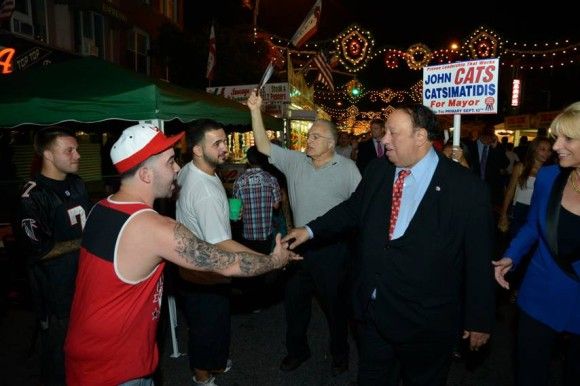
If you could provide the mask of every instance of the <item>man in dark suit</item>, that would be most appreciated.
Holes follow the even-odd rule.
[[[529,141],[527,136],[525,135],[524,135],[520,137],[518,146],[514,147],[514,152],[517,154],[519,159],[523,162],[525,159],[529,145]]]
[[[491,202],[494,208],[499,208],[503,202],[504,194],[504,182],[502,170],[506,169],[509,164],[509,160],[506,155],[503,147],[498,145],[497,135],[496,137],[493,127],[484,127],[481,132],[477,140],[466,144],[468,151],[468,162],[474,174],[478,176],[487,183],[490,192]]]
[[[477,350],[488,341],[494,317],[494,287],[492,274],[493,226],[489,201],[484,183],[467,169],[435,152],[430,142],[438,135],[436,115],[423,105],[413,105],[394,110],[389,117],[383,142],[388,159],[377,159],[369,164],[361,182],[350,198],[301,228],[293,229],[286,237],[291,249],[310,238],[322,239],[336,237],[349,230],[358,229],[358,252],[354,263],[353,304],[356,318],[360,320],[358,386],[387,385],[399,362],[404,385],[445,385],[453,348],[461,325],[464,329],[463,335],[472,350]]]
[[[361,175],[369,162],[376,158],[384,157],[384,145],[380,142],[385,133],[384,121],[381,119],[373,119],[370,123],[371,138],[358,144],[358,150],[356,158],[356,163]]]

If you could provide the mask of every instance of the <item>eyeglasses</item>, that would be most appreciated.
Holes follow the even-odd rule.
[[[313,139],[311,140],[315,141],[318,141],[320,139],[331,139],[331,138],[320,135],[315,133],[316,134],[308,134],[307,136],[307,140]]]

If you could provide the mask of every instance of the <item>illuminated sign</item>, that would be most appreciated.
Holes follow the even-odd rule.
[[[15,49],[11,48],[4,48],[0,49],[0,64],[1,74],[10,74],[12,71],[12,61],[15,53]]]
[[[512,90],[511,105],[512,107],[516,107],[520,105],[521,85],[521,81],[518,79],[513,79],[512,86]]]

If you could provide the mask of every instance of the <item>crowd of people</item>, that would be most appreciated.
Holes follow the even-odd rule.
[[[179,267],[180,299],[188,324],[188,356],[192,384],[214,386],[219,374],[236,365],[229,359],[231,277],[251,277],[284,268],[285,341],[287,353],[278,366],[282,372],[294,371],[312,356],[307,338],[313,296],[317,298],[325,315],[329,332],[330,371],[334,377],[348,370],[350,350],[348,342],[349,324],[358,347],[357,385],[445,385],[454,352],[462,339],[472,351],[479,351],[489,342],[495,318],[497,286],[513,290],[518,309],[515,380],[518,385],[548,385],[550,355],[558,337],[566,334],[565,385],[575,384],[580,377],[580,247],[577,231],[580,227],[580,102],[568,106],[553,120],[550,137],[541,135],[514,148],[485,126],[476,138],[456,146],[440,143],[442,135],[434,112],[420,104],[401,106],[392,111],[387,120],[371,120],[369,138],[358,143],[327,120],[317,119],[309,130],[305,152],[290,150],[271,142],[262,123],[260,94],[252,93],[248,99],[255,144],[247,150],[248,167],[228,193],[216,172],[228,157],[226,130],[216,120],[200,120],[176,136],[167,136],[150,124],[127,127],[110,147],[111,162],[120,176],[120,188],[94,204],[78,172],[80,157],[74,134],[61,127],[49,127],[36,132],[34,146],[41,163],[39,173],[22,187],[16,233],[26,250],[42,341],[42,379],[46,385],[151,385],[158,362],[156,331],[161,312],[165,268],[169,262]],[[185,134],[192,159],[182,168],[177,164],[173,147]],[[155,199],[176,197],[175,217],[162,215],[153,209]],[[242,218],[231,217],[228,198],[242,200]],[[241,221],[241,236],[234,241],[230,221]],[[497,257],[503,233],[510,245]]]
[[[39,321],[47,336],[43,341],[43,383],[50,385],[153,385],[152,375],[158,364],[156,329],[160,317],[163,292],[163,272],[167,261],[189,270],[214,272],[223,276],[255,276],[285,266],[290,260],[301,259],[282,244],[278,235],[272,253],[266,256],[239,245],[214,246],[197,236],[185,225],[158,213],[153,208],[154,199],[172,196],[180,168],[176,162],[173,147],[183,134],[168,138],[154,126],[142,124],[126,128],[111,149],[110,156],[121,178],[120,190],[91,206],[81,180],[73,174],[78,170],[79,158],[77,141],[64,129],[52,127],[39,131],[35,139],[35,148],[42,160],[41,174],[24,186],[21,198],[17,232],[30,248],[32,272],[37,273],[31,280],[38,303]],[[204,144],[218,152],[219,140]],[[201,368],[208,372],[221,370],[218,365]],[[195,149],[202,156],[204,150]]]

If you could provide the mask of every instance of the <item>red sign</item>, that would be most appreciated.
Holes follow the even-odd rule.
[[[0,67],[1,71],[0,73],[4,74],[8,74],[12,72],[12,63],[13,57],[15,53],[15,49],[11,48],[2,48],[4,49],[0,49]]]

